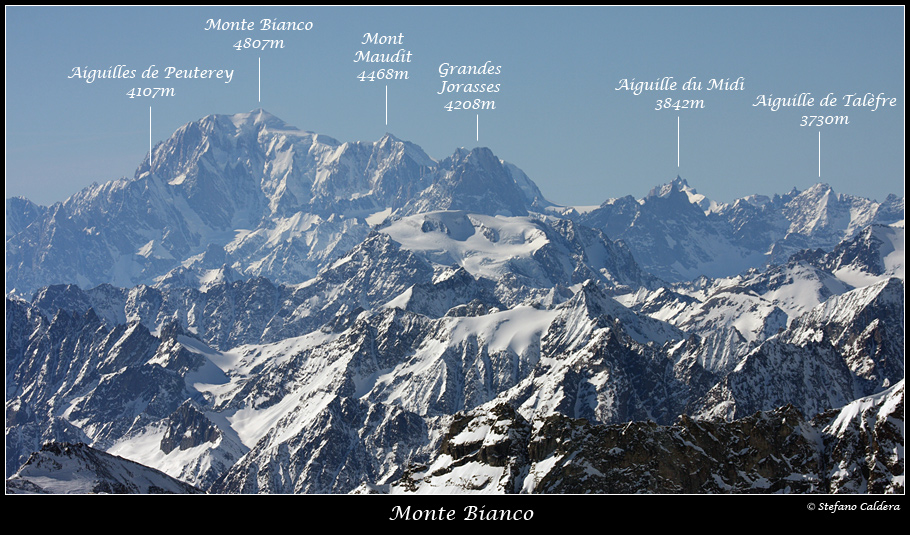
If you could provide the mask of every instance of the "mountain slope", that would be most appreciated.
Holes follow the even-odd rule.
[[[80,443],[76,444],[50,442],[44,445],[41,450],[32,455],[19,471],[7,480],[6,487],[8,493],[15,494],[200,494],[201,490],[140,464],[96,450]]]

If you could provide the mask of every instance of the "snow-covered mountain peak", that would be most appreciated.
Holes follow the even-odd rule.
[[[837,236],[837,241],[844,237],[844,228],[846,231],[846,237],[850,237],[861,228],[872,223],[881,205],[870,200],[845,194],[837,194],[829,184],[818,183],[792,198],[786,205],[785,212],[791,222],[789,232],[804,235],[815,233],[829,233]]]
[[[482,168],[488,166],[491,159],[496,161],[497,164],[502,165],[498,158],[495,157],[490,149],[486,147],[475,147],[471,149],[458,148],[451,157],[453,164],[458,165],[469,165],[476,168],[478,167]]]
[[[424,152],[422,148],[415,144],[401,139],[390,133],[387,133],[375,144],[380,153],[387,153],[391,152],[397,154],[396,160],[401,160],[402,156],[407,156],[419,166],[429,168],[438,166],[438,162]]]
[[[450,158],[455,161],[459,161],[464,159],[471,151],[464,147],[457,147]]]
[[[384,145],[399,142],[403,141],[397,137],[393,134],[387,131],[378,141],[379,145]]]
[[[820,198],[829,195],[834,195],[835,197],[838,195],[829,184],[820,182],[811,186],[801,193],[804,197],[811,198]]]
[[[245,126],[267,127],[279,130],[298,130],[297,128],[286,124],[284,121],[261,108],[248,112],[234,114],[229,116],[230,121],[239,129]]]
[[[663,184],[655,187],[650,190],[647,197],[666,197],[676,191],[684,191],[689,189],[688,183],[677,174],[677,177],[668,183]]]
[[[689,203],[697,205],[707,214],[720,208],[720,205],[699,193],[687,183],[687,181],[680,176],[678,176],[669,183],[653,188],[645,198],[640,201],[642,203],[647,202],[647,199],[657,197],[666,198],[679,193],[684,193]]]

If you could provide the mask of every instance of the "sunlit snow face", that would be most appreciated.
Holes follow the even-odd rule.
[[[437,212],[404,218],[381,230],[408,250],[423,253],[434,262],[443,265],[459,264],[475,277],[483,277],[495,280],[508,270],[510,264],[527,260],[537,250],[548,242],[545,233],[526,217],[509,217],[469,214],[457,212]]]

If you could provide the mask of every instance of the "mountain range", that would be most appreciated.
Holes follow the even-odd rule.
[[[7,199],[6,429],[8,490],[55,492],[152,488],[111,479],[110,462],[137,462],[188,485],[184,488],[155,482],[153,488],[220,493],[903,492],[904,260],[903,198],[892,194],[882,202],[836,193],[826,184],[771,197],[750,196],[725,205],[708,200],[679,176],[641,198],[610,199],[593,209],[551,204],[527,175],[486,148],[460,149],[440,161],[389,134],[376,142],[345,143],[291,126],[260,109],[249,113],[211,116],[187,124],[153,149],[134,177],[92,186],[48,208],[21,198]],[[69,485],[61,451],[94,465],[95,485]],[[37,466],[61,466],[61,486]]]

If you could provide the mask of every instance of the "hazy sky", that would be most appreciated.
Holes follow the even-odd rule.
[[[752,193],[773,194],[826,182],[840,192],[882,199],[889,193],[904,194],[904,7],[897,7],[811,8],[365,7],[7,7],[6,17],[6,196],[22,195],[44,205],[63,200],[87,185],[132,175],[148,150],[150,112],[152,142],[164,141],[181,125],[210,114],[232,114],[262,107],[292,125],[346,141],[376,141],[386,132],[420,145],[432,158],[443,159],[459,147],[485,146],[525,171],[553,203],[586,206],[624,195],[640,197],[679,174],[702,194],[725,203]],[[500,68],[500,74],[446,77],[454,83],[498,83],[499,93],[441,95],[440,64],[483,66],[487,62]],[[153,64],[158,68],[234,70],[230,84],[217,79],[141,79],[141,72]],[[107,70],[118,65],[137,72],[136,79],[99,79],[91,83],[71,76],[75,68]],[[816,100],[813,107],[755,107],[758,96],[793,97],[804,92]],[[390,54],[402,49],[411,52],[410,63],[354,63],[358,50]],[[843,107],[844,94],[897,98],[895,107]],[[676,90],[618,91],[622,79],[654,83],[671,76]],[[207,19],[256,22],[256,31],[205,31]],[[265,19],[313,22],[309,31],[259,31]],[[453,99],[495,101],[494,110],[447,111],[443,106]],[[380,68],[407,71],[407,79],[361,82],[358,74]],[[283,40],[283,48],[234,50],[233,43],[244,39]],[[128,98],[130,88],[173,87],[172,96]],[[799,126],[803,116],[846,117],[850,124]],[[400,44],[361,44],[365,33],[403,37]],[[734,82],[742,76],[741,90],[707,91],[711,78]],[[655,109],[658,100],[695,101],[696,109]],[[831,92],[838,100],[836,107],[821,107],[818,102]],[[681,88],[692,77],[703,84],[700,92]]]

